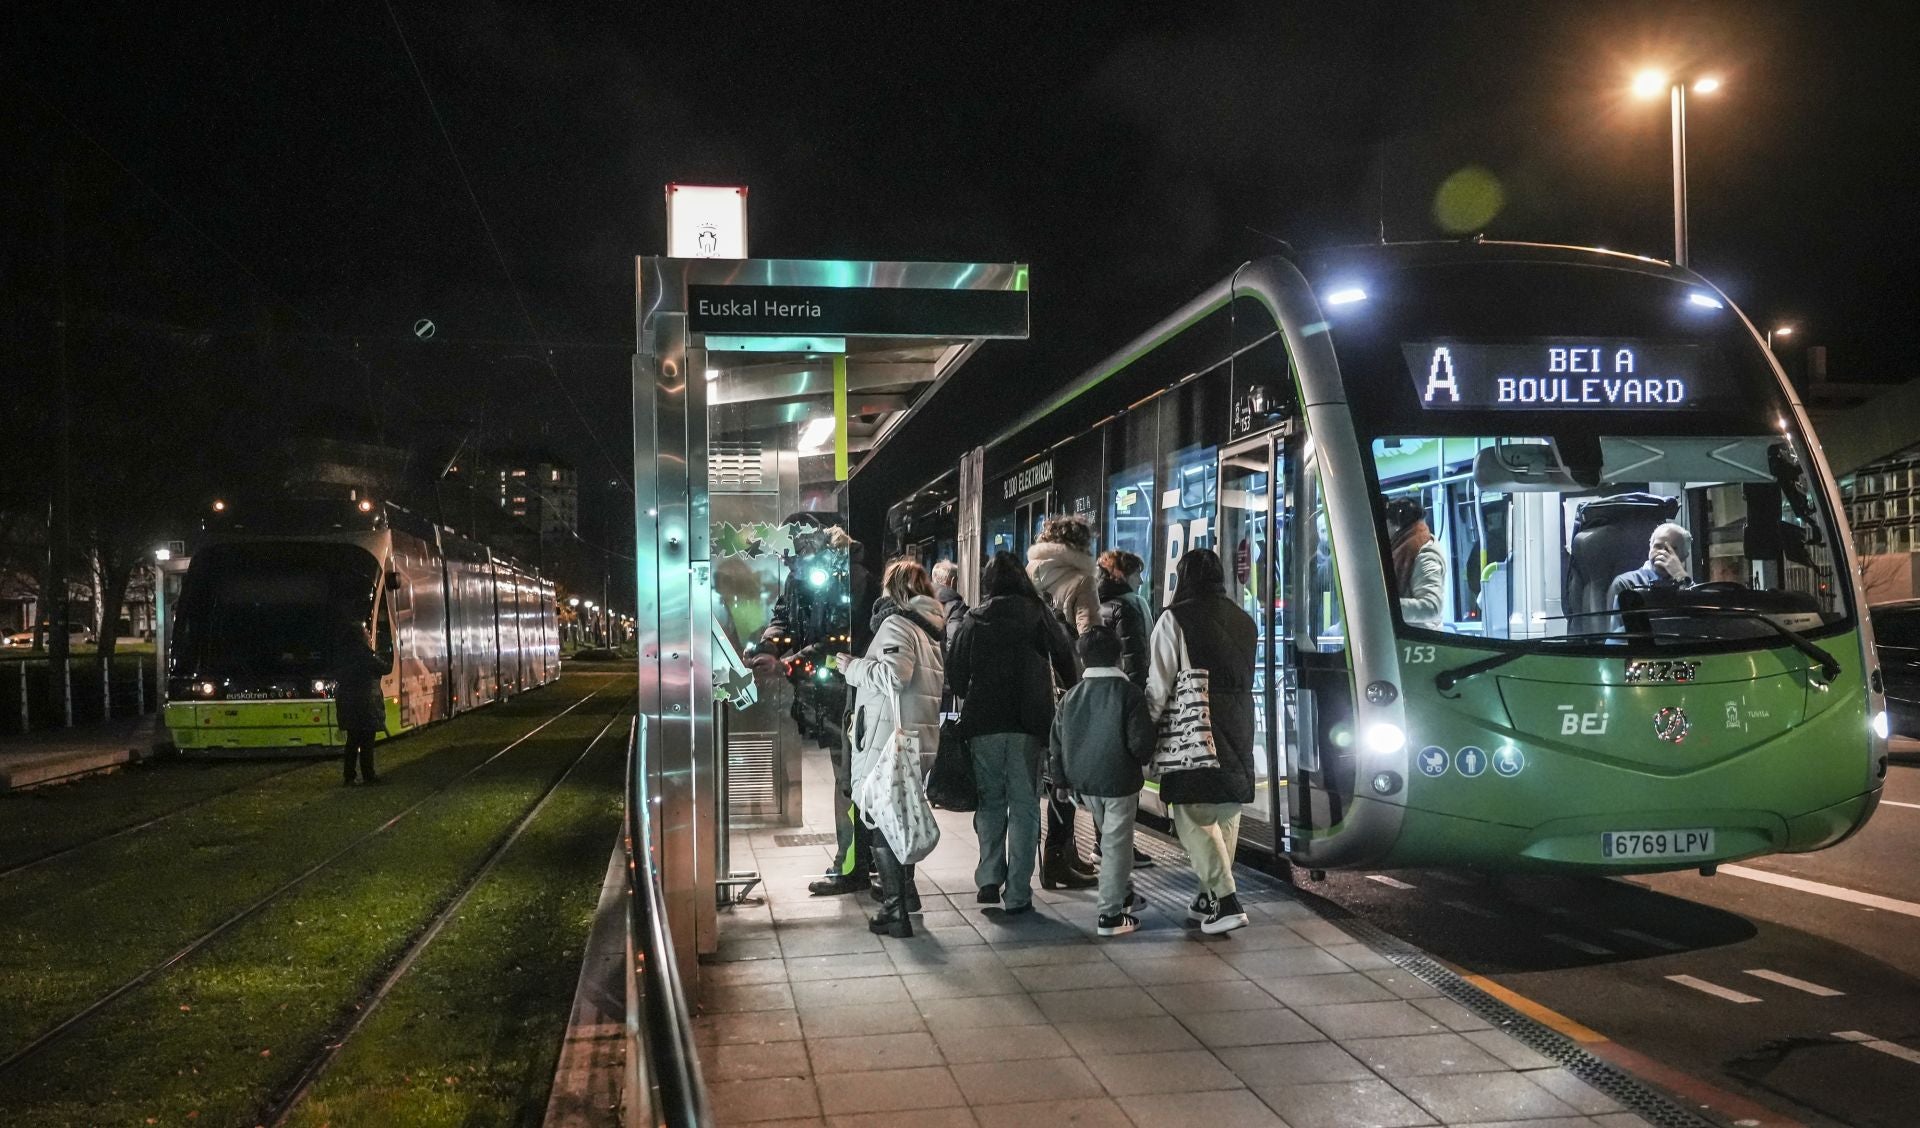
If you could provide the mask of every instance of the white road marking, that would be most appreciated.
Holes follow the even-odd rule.
[[[1882,799],[1880,804],[1891,806],[1914,809],[1920,809],[1920,803],[1914,803],[1895,801]]]
[[[1896,899],[1738,865],[1720,865],[1718,872],[1876,909],[1880,909],[1920,918],[1920,904]]]
[[[1410,890],[1417,887],[1386,875],[1372,874],[1367,879],[1395,889]]]
[[[1737,1004],[1759,1003],[1761,999],[1688,975],[1672,975],[1665,977],[1670,981]]]
[[[1915,1064],[1920,1064],[1920,1052],[1892,1042],[1858,1031],[1834,1032],[1833,1037],[1860,1044],[1866,1047]]]
[[[1441,903],[1457,910],[1486,919],[1500,919],[1500,914],[1469,902],[1458,900],[1446,900]]]
[[[1846,993],[1814,983],[1767,969],[1746,969],[1744,973],[1751,976],[1779,984],[1820,997],[1841,997]]]
[[[1669,951],[1685,951],[1687,946],[1637,930],[1626,928],[1612,928],[1611,932],[1617,935],[1655,947]]]
[[[1600,956],[1616,954],[1610,949],[1559,933],[1544,934],[1546,939],[1577,951],[1592,955]]]

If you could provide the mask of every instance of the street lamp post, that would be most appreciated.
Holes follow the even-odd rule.
[[[155,694],[156,712],[161,712],[165,701],[167,641],[165,597],[166,578],[164,565],[172,558],[170,549],[164,547],[154,550],[154,607],[155,671],[156,689]]]
[[[1686,146],[1686,111],[1688,87],[1701,94],[1710,94],[1720,88],[1719,78],[1708,76],[1693,78],[1671,76],[1661,71],[1647,70],[1635,77],[1633,91],[1643,98],[1655,97],[1663,88],[1668,91],[1671,111],[1672,179],[1674,209],[1674,263],[1682,268],[1689,265],[1688,198]]]

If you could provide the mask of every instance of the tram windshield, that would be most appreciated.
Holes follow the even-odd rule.
[[[1631,649],[1723,643],[1838,631],[1852,619],[1850,586],[1825,484],[1763,349],[1734,311],[1695,283],[1645,270],[1535,261],[1373,264],[1364,300],[1336,308],[1334,338],[1349,398],[1370,469],[1396,619],[1403,629],[1488,640]]]
[[[356,545],[318,542],[262,542],[214,546],[196,555],[185,582],[172,651],[173,676],[266,680],[322,677],[331,670],[333,644],[343,623],[367,628],[380,568],[370,553]]]
[[[1401,620],[1405,626],[1502,640],[1577,636],[1584,641],[1730,639],[1772,636],[1769,620],[1796,631],[1819,631],[1846,617],[1836,578],[1833,533],[1822,504],[1807,490],[1797,441],[1775,435],[1393,436],[1373,439],[1372,456],[1382,495],[1391,574]],[[1568,447],[1597,448],[1598,466],[1569,463]]]

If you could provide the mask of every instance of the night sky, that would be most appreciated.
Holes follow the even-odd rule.
[[[1915,375],[1906,338],[1912,288],[1896,255],[1917,244],[1912,5],[1410,3],[1093,5],[918,5],[349,3],[11,6],[0,53],[8,167],[0,277],[16,375],[44,366],[52,178],[65,165],[69,301],[98,321],[162,327],[182,340],[243,339],[271,328],[287,361],[256,375],[299,428],[444,448],[470,418],[555,449],[584,470],[584,527],[619,537],[631,454],[632,255],[664,251],[662,186],[670,180],[750,185],[752,252],[761,257],[1023,260],[1033,264],[1033,340],[988,345],[937,405],[940,435],[879,465],[907,489],[951,464],[969,427],[1008,417],[1279,237],[1299,246],[1445,236],[1432,208],[1441,181],[1470,164],[1498,178],[1505,204],[1483,227],[1488,236],[1592,244],[1667,257],[1672,249],[1666,107],[1624,95],[1636,66],[1658,60],[1722,75],[1726,89],[1692,107],[1693,263],[1761,321],[1795,321],[1800,342],[1829,345],[1834,379],[1901,381]],[[427,345],[410,334],[423,316],[439,327]]]

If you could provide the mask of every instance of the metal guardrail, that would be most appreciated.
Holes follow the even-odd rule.
[[[628,1128],[708,1128],[715,1124],[700,1071],[691,1025],[691,1015],[665,915],[665,896],[653,861],[652,805],[646,784],[649,779],[647,718],[643,713],[631,722],[626,776],[627,918],[627,1003],[626,1030],[628,1073],[623,1119]]]

